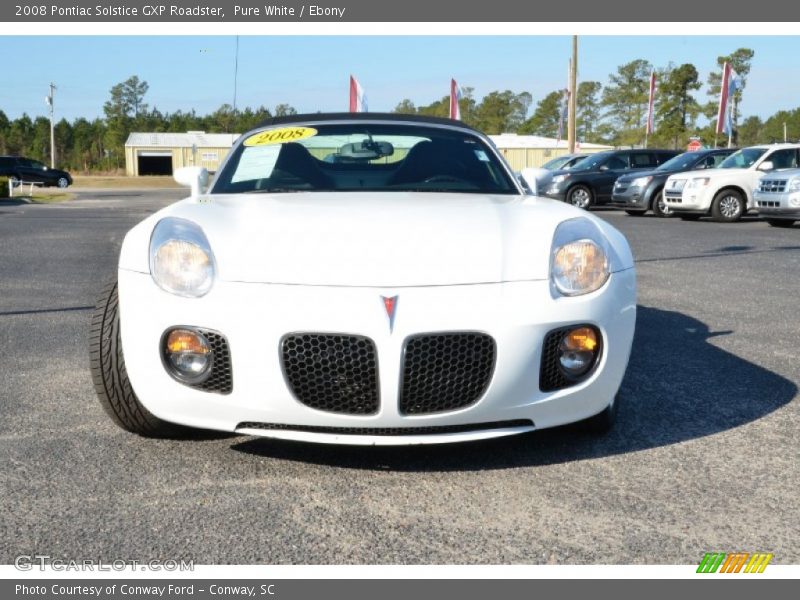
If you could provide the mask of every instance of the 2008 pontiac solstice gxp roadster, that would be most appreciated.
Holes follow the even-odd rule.
[[[176,180],[192,188],[191,196],[150,216],[127,233],[121,250],[117,280],[105,290],[94,315],[90,343],[93,378],[102,405],[120,427],[145,436],[174,436],[199,428],[286,439],[345,444],[413,444],[455,442],[503,436],[580,421],[597,432],[612,426],[618,404],[615,399],[627,366],[635,324],[635,269],[627,241],[613,226],[578,208],[533,195],[525,172],[518,178],[485,135],[457,121],[373,113],[278,117],[239,138],[209,187],[207,171],[192,166],[176,172]]]

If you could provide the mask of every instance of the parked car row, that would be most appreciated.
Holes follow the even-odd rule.
[[[539,190],[549,197],[565,201],[578,207],[586,209],[592,206],[603,205],[611,201],[614,184],[619,177],[632,171],[652,170],[677,155],[678,151],[668,150],[644,150],[622,150],[602,152],[590,155],[570,168],[554,171],[549,187]]]
[[[73,183],[71,175],[65,171],[48,167],[39,161],[19,156],[0,156],[0,176],[8,177],[12,186],[16,186],[22,183],[31,183],[48,187],[55,186],[62,188],[66,188]]]
[[[795,194],[795,204],[791,205],[792,190],[788,189],[789,181],[800,164],[800,144],[775,144],[744,148],[734,153],[713,170],[700,173],[692,171],[672,176],[666,182],[665,200],[670,210],[685,219],[696,219],[709,214],[716,220],[724,222],[736,222],[750,210],[756,210],[773,225],[790,227],[794,220],[800,219],[800,194]],[[761,201],[765,206],[758,205],[757,190],[763,190]]]
[[[705,149],[680,154],[676,151],[655,149],[615,150],[590,155],[574,163],[574,154],[559,158],[565,160],[559,168],[547,170],[554,162],[547,163],[544,168],[526,172],[527,180],[535,179],[535,188],[538,194],[564,201],[584,209],[603,205],[622,210],[633,216],[643,215],[649,210],[659,217],[676,215],[685,220],[694,220],[706,215],[722,222],[736,222],[749,211],[756,211],[774,227],[788,227],[800,218],[800,144],[774,144],[737,149]]]

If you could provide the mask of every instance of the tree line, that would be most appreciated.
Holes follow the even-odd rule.
[[[597,81],[583,81],[578,85],[576,127],[579,140],[621,147],[642,145],[644,138],[650,73],[656,71],[658,84],[655,102],[655,133],[647,140],[650,147],[683,148],[694,135],[710,146],[714,143],[722,64],[729,62],[745,83],[735,94],[736,107],[747,92],[747,81],[754,52],[746,47],[717,58],[718,69],[708,75],[704,100],[696,95],[703,85],[696,67],[690,63],[655,67],[645,59],[638,59],[619,66],[605,84]],[[211,114],[199,115],[194,111],[166,113],[148,105],[145,99],[150,86],[135,75],[111,88],[108,101],[103,106],[104,117],[91,120],[79,118],[71,122],[62,119],[55,124],[55,143],[59,166],[78,171],[112,171],[124,166],[124,144],[131,131],[182,132],[197,130],[209,132],[245,132],[269,117],[295,114],[296,110],[288,104],[279,104],[271,109],[266,107],[235,109],[226,103]],[[473,88],[465,87],[460,105],[463,121],[489,134],[509,132],[554,137],[558,134],[562,104],[563,90],[553,90],[534,104],[530,92],[492,91],[477,101]],[[0,154],[19,154],[46,161],[49,156],[49,120],[42,116],[32,118],[25,114],[11,121],[0,109]],[[738,108],[734,112],[734,143],[742,146],[783,140],[785,122],[788,140],[800,140],[800,110],[781,110],[763,121],[757,116],[742,117]],[[429,104],[418,106],[410,99],[402,99],[393,112],[449,117],[449,95]],[[720,136],[718,143],[728,142]]]
[[[657,86],[654,105],[655,115],[655,131],[648,140],[649,147],[684,148],[692,137],[699,137],[706,145],[727,144],[727,139],[715,133],[723,63],[728,62],[741,78],[744,85],[734,94],[733,123],[733,143],[739,146],[784,141],[784,122],[788,140],[800,140],[800,108],[779,111],[763,121],[757,116],[742,117],[738,107],[744,97],[754,52],[747,48],[740,48],[730,54],[717,57],[717,69],[707,76],[705,99],[695,96],[702,86],[700,75],[695,66],[689,63],[656,67],[646,60],[638,59],[619,66],[605,84],[598,81],[581,81],[577,90],[576,132],[579,140],[621,147],[638,146],[644,142],[649,96],[649,77],[652,72],[656,72]],[[463,88],[464,96],[460,104],[462,117],[465,122],[490,134],[509,132],[554,137],[558,135],[564,90],[552,90],[533,106],[531,93],[491,92],[477,104],[471,88]],[[431,104],[417,107],[408,99],[402,100],[395,108],[396,112],[447,117],[449,110],[449,95]]]

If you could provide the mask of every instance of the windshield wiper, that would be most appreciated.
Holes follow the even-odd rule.
[[[273,188],[259,189],[253,190],[249,190],[241,193],[249,194],[266,193],[291,193],[307,191],[315,191],[315,190],[292,188],[285,188],[275,187]]]

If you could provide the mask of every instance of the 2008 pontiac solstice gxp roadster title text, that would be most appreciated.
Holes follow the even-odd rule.
[[[618,404],[615,399],[627,366],[635,324],[635,269],[625,237],[607,223],[576,207],[533,195],[524,173],[518,178],[485,135],[455,120],[375,114],[303,115],[274,119],[238,139],[210,186],[206,170],[191,166],[175,173],[179,181],[192,187],[191,196],[148,217],[124,237],[116,281],[105,290],[93,318],[90,346],[93,377],[102,406],[122,428],[147,436],[174,436],[199,428],[286,439],[348,444],[423,444],[485,439],[581,421],[594,431],[611,427]]]

